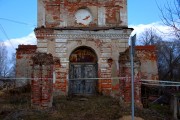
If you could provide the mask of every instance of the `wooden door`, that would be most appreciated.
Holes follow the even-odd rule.
[[[75,95],[91,95],[96,94],[97,79],[93,79],[96,78],[97,78],[97,65],[94,63],[78,63],[80,64],[76,63],[72,64],[74,63],[70,64],[70,74],[69,78],[70,78],[69,82],[70,86],[69,84],[69,90],[70,94]]]

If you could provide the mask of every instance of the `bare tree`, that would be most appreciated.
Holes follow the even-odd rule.
[[[148,28],[146,29],[139,35],[140,37],[139,38],[140,44],[145,45],[154,45],[156,43],[158,43],[156,42],[162,40],[162,38],[157,34],[155,29],[151,28]]]
[[[7,53],[8,53],[6,47],[3,42],[0,42],[0,77],[6,77],[8,74],[8,64],[7,66],[8,62],[8,58]]]
[[[158,63],[159,75],[160,79],[165,80],[178,80],[179,78],[178,76],[180,72],[178,67],[176,67],[180,65],[180,55],[179,51],[180,45],[179,41],[170,41],[172,42],[164,41],[159,41],[157,44],[158,48],[157,46],[158,52]]]
[[[180,49],[180,0],[169,0],[171,1],[167,1],[167,4],[163,6],[165,7],[160,7],[158,6],[161,13],[161,17],[162,21],[165,25],[170,27],[171,29],[170,35],[172,35],[176,37],[174,41],[169,42],[162,41],[157,45],[160,46],[158,51],[160,52],[159,55],[158,65],[159,65],[160,77],[162,79],[168,79],[175,80],[180,79],[179,72],[180,74],[180,51],[179,53]]]
[[[172,33],[170,33],[176,36],[179,41],[180,39],[180,0],[170,0],[169,2],[168,0],[166,6],[165,4],[163,8],[161,7],[159,7],[159,9],[161,13],[161,18],[164,24],[170,27],[171,29],[172,27]]]
[[[167,41],[163,41],[163,39],[158,35],[154,29],[150,28],[151,29],[145,29],[145,31],[140,34],[139,41],[141,41],[141,44],[145,46],[148,45],[155,45],[157,49],[157,54],[158,60],[157,62],[158,64],[159,78],[163,80],[178,80],[180,78],[179,76],[180,70],[178,66],[180,66],[180,41],[175,40]]]
[[[11,64],[9,71],[9,77],[15,77],[16,75],[16,54],[14,53],[13,52],[12,57],[10,60]]]

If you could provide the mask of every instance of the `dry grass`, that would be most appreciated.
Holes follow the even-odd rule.
[[[109,97],[101,96],[98,96],[94,97],[88,97],[84,98],[80,97],[76,97],[71,99],[68,99],[56,98],[54,103],[56,104],[54,105],[56,110],[60,110],[58,112],[59,117],[61,117],[61,119],[65,119],[70,120],[68,119],[81,120],[103,120],[107,119],[111,120],[118,119],[121,115],[119,111],[120,111],[120,109],[118,101]]]
[[[36,110],[31,108],[30,105],[30,93],[22,93],[18,92],[2,93],[1,91],[0,98],[0,120],[53,120],[118,120],[125,115],[131,115],[131,111],[130,107],[126,107],[119,105],[119,104],[118,100],[112,98],[107,96],[80,97],[78,97],[68,98],[64,96],[54,97],[53,107],[51,109],[45,110]],[[164,117],[156,112],[146,109],[147,110],[141,109],[136,109],[135,115],[142,118],[146,120],[164,120]]]

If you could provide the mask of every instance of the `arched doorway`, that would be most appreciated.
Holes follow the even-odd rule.
[[[71,53],[69,60],[70,60],[69,77],[69,94],[72,95],[92,95],[96,94],[97,90],[97,79],[93,79],[96,78],[97,78],[97,66],[98,68],[97,61],[97,56],[96,54],[91,48],[87,47],[80,47],[76,49]]]

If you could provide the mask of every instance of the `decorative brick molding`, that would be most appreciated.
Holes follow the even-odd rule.
[[[33,62],[32,71],[31,89],[31,103],[32,107],[40,109],[44,109],[47,108],[52,107],[53,89],[53,56],[51,54],[41,53],[35,53],[33,57],[32,58]]]
[[[128,39],[129,37],[129,32],[132,30],[128,28],[121,29],[119,30],[111,28],[106,30],[107,31],[99,31],[101,30],[93,31],[89,31],[83,30],[85,31],[78,29],[80,30],[69,30],[63,29],[61,30],[60,28],[59,32],[60,30],[62,31],[57,33],[55,32],[59,30],[47,28],[42,27],[40,28],[36,28],[35,31],[36,36],[38,39],[51,38],[68,39],[74,39],[72,40],[79,39]],[[122,32],[122,30],[126,31],[125,33],[120,33],[120,31]]]
[[[129,36],[129,34],[105,34],[107,33],[101,34],[45,34],[41,33],[36,36],[38,38],[42,38],[47,37],[45,38],[51,37],[65,39],[89,39],[87,38],[91,39],[89,38],[94,39],[111,39],[109,38],[114,39],[127,39]]]

